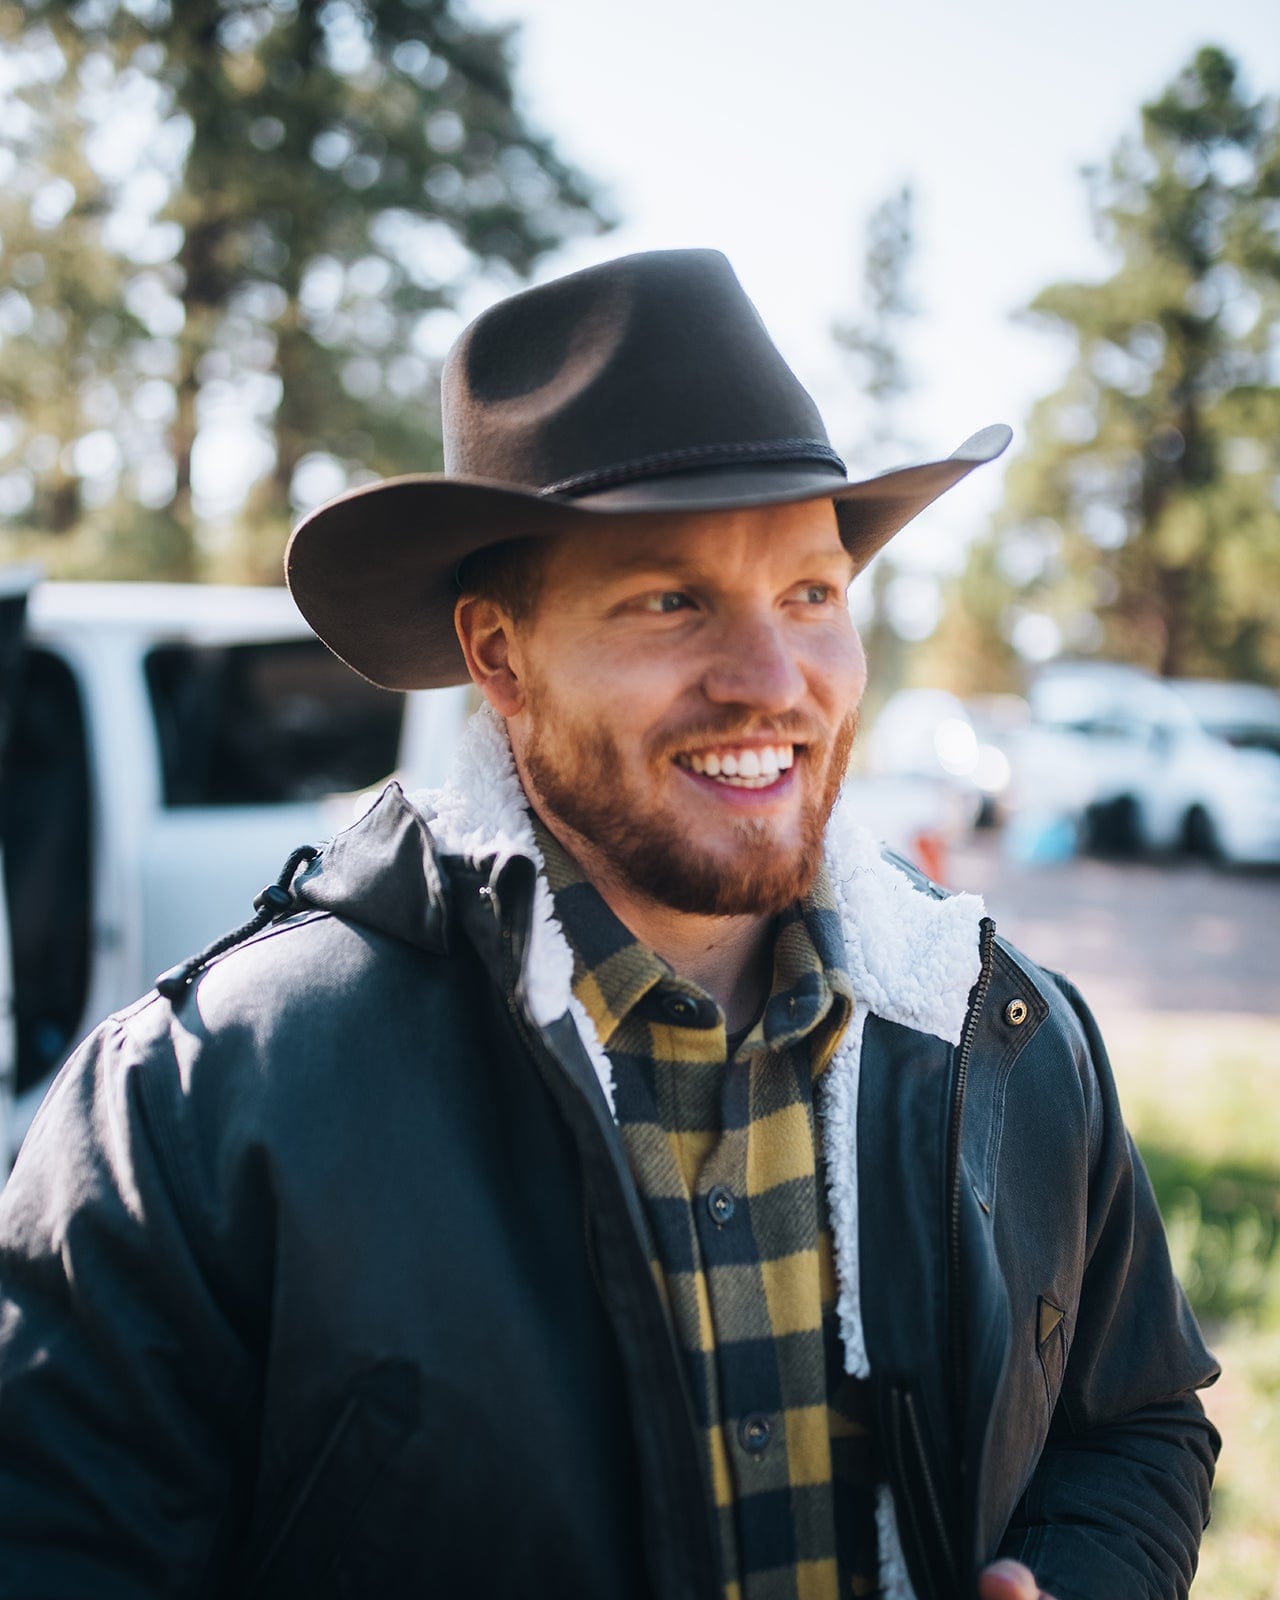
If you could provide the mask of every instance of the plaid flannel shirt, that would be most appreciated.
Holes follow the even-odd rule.
[[[731,1044],[719,1005],[630,934],[535,817],[556,910],[575,957],[574,989],[613,1064],[618,1124],[651,1230],[651,1261],[682,1353],[692,1409],[703,1437],[709,1491],[717,1514],[725,1600],[824,1600],[877,1593],[874,1468],[867,1387],[844,1373],[824,1175],[814,1113],[813,1083],[827,1067],[853,1010],[838,914],[822,874],[806,900],[778,918],[769,998],[747,1035]]]

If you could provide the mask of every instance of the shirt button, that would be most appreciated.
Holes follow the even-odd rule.
[[[744,1449],[754,1455],[761,1455],[768,1447],[772,1432],[772,1426],[768,1417],[760,1413],[752,1413],[741,1419],[738,1429],[739,1441]]]
[[[668,994],[663,997],[661,1004],[662,1012],[670,1022],[681,1025],[689,1025],[697,1016],[697,1007],[692,1000],[680,994]]]
[[[723,1185],[717,1185],[709,1191],[706,1202],[709,1213],[716,1226],[723,1226],[733,1217],[736,1207],[736,1201],[731,1191]]]

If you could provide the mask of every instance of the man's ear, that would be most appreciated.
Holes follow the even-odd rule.
[[[471,678],[497,713],[507,719],[519,712],[524,705],[524,694],[517,671],[518,659],[511,620],[494,600],[481,596],[464,595],[456,602],[454,618],[456,630]]]

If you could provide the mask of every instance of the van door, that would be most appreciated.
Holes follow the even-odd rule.
[[[0,844],[3,850],[5,902],[10,935],[15,1049],[14,1094],[19,1097],[46,1078],[82,1033],[92,958],[92,794],[84,708],[79,682],[67,661],[51,650],[30,646],[20,653],[0,801]]]

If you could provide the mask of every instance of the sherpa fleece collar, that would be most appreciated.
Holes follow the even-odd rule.
[[[863,1028],[868,1013],[958,1044],[980,964],[979,930],[983,901],[971,893],[935,899],[883,858],[880,845],[841,800],[832,814],[825,841],[826,865],[840,911],[846,947],[846,964],[855,998],[854,1017],[821,1083],[821,1112],[846,1370],[862,1378],[871,1373],[862,1325],[858,1227],[857,1106]],[[495,871],[516,854],[531,859],[538,870],[524,979],[532,1020],[543,1027],[570,1013],[612,1111],[613,1069],[586,1011],[572,993],[573,957],[557,917],[503,721],[486,705],[470,720],[457,750],[449,778],[441,790],[415,797],[441,854],[463,857],[474,865],[496,857]],[[889,1600],[913,1600],[889,1491],[883,1485],[878,1500],[882,1588]]]
[[[980,897],[965,894],[939,899],[917,889],[907,876],[883,859],[881,847],[843,801],[836,806],[827,830],[825,856],[843,920],[847,965],[856,996],[865,1008],[884,1018],[958,1043],[979,964],[978,931],[983,909]],[[449,778],[440,790],[413,797],[425,813],[439,852],[477,863],[496,857],[496,871],[514,854],[530,858],[539,870],[526,979],[532,1018],[543,1026],[565,1014],[571,993],[572,955],[556,919],[528,809],[501,719],[486,705],[471,718],[456,751]],[[607,1062],[597,1064],[605,1094],[612,1104],[612,1080]]]

